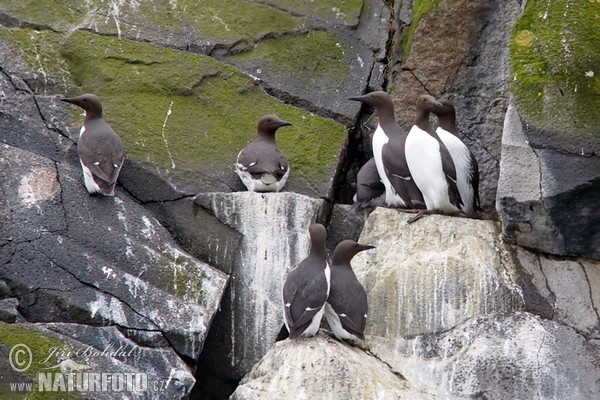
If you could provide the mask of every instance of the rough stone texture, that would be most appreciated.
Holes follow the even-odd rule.
[[[236,400],[297,398],[302,399],[318,398],[323,399],[396,399],[402,398],[419,399],[431,399],[431,392],[415,390],[400,376],[394,374],[379,360],[355,347],[337,341],[323,334],[309,339],[286,340],[275,344],[263,358],[242,381],[230,399]]]
[[[529,1],[514,28],[510,48],[512,63],[511,79],[513,98],[505,120],[502,144],[502,162],[498,187],[497,207],[503,223],[503,231],[506,238],[515,243],[551,254],[588,257],[600,259],[600,212],[597,206],[600,200],[600,143],[596,112],[600,104],[599,76],[594,70],[598,66],[600,48],[597,31],[589,28],[597,12],[597,5],[582,0],[573,3]],[[517,174],[526,179],[519,188],[514,178]]]
[[[522,309],[524,305],[521,289],[518,285],[518,277],[509,252],[498,237],[498,226],[495,222],[461,218],[453,218],[434,215],[425,217],[410,225],[406,222],[412,215],[394,209],[378,208],[367,219],[359,241],[377,247],[369,252],[359,253],[353,260],[354,271],[365,288],[369,301],[369,316],[365,333],[373,336],[392,338],[446,330],[474,316],[485,314],[507,312]]]
[[[469,398],[504,399],[576,399],[581,400],[595,398],[600,395],[600,370],[598,366],[598,351],[573,329],[540,318],[530,314],[521,312],[510,315],[492,315],[473,318],[451,330],[437,335],[423,335],[403,339],[367,338],[369,351],[389,365],[396,372],[402,374],[415,389],[426,391],[440,398],[465,399]]]
[[[529,305],[533,311],[564,325],[572,327],[579,333],[589,338],[600,339],[600,311],[598,307],[600,303],[600,263],[588,260],[560,260],[536,254],[516,247],[515,252],[516,259],[523,271],[531,277],[532,288],[528,288],[530,292],[535,292],[544,299],[547,306],[540,307],[534,304]]]
[[[22,343],[29,346],[33,356],[32,366],[24,372],[25,377],[37,382],[38,373],[50,374],[52,380],[56,374],[68,372],[146,374],[149,389],[142,392],[127,390],[120,392],[120,399],[144,399],[150,397],[158,399],[166,399],[183,398],[188,394],[195,380],[188,366],[175,354],[167,349],[140,346],[126,337],[115,327],[94,327],[77,324],[26,324],[8,325],[0,323],[0,348],[10,350],[15,344]],[[88,394],[99,399],[114,399],[115,393],[103,393],[100,389],[92,392],[83,391],[78,394],[86,398]],[[48,396],[65,394],[64,392],[43,393]],[[10,371],[9,365],[1,365],[2,371]],[[28,382],[17,378],[14,382]],[[5,392],[10,394],[10,386]],[[8,360],[8,355],[3,361]]]
[[[597,206],[600,202],[600,159],[596,157],[582,157],[550,149],[543,149],[532,147],[527,138],[524,127],[517,108],[511,104],[507,111],[504,125],[502,145],[502,156],[498,186],[497,206],[503,225],[503,233],[507,240],[520,245],[552,254],[588,256],[596,259],[600,258],[600,213]]]
[[[0,134],[3,142],[0,146],[0,169],[3,179],[0,183],[0,213],[2,220],[0,227],[0,247],[2,298],[18,299],[17,315],[13,315],[17,322],[43,322],[54,323],[58,331],[63,323],[97,326],[111,325],[126,333],[135,345],[156,348],[170,358],[197,358],[201,351],[210,325],[219,305],[227,283],[227,276],[183,251],[151,214],[119,188],[116,198],[89,195],[81,183],[81,170],[72,141],[56,118],[61,115],[57,100],[33,96],[25,81],[3,70],[0,75],[2,128]],[[194,381],[188,370],[183,381],[182,393],[189,392]],[[170,370],[160,371],[167,366],[157,364],[155,374],[168,376]]]
[[[244,192],[240,193],[215,193],[199,194],[195,199],[196,205],[212,214],[222,223],[234,229],[242,235],[238,247],[229,251],[236,255],[228,289],[224,297],[220,312],[215,319],[203,357],[205,364],[209,364],[216,374],[222,377],[239,379],[251,369],[254,364],[260,360],[274,342],[283,324],[283,313],[281,295],[286,276],[308,253],[310,244],[308,230],[310,224],[322,220],[327,210],[326,201],[291,193],[261,193]],[[221,252],[220,243],[214,242],[214,252]],[[222,352],[223,348],[230,349],[227,353]]]
[[[218,306],[227,281],[224,275],[180,250],[159,223],[121,191],[115,199],[88,195],[79,181],[80,167],[64,162],[59,163],[4,144],[0,158],[3,171],[10,168],[11,172],[2,183],[4,219],[3,236],[8,242],[2,250],[12,255],[2,270],[2,278],[21,299],[20,310],[29,322],[54,321],[80,322],[94,324],[116,324],[122,327],[162,332],[178,352],[193,358],[199,354],[211,320]],[[26,263],[30,272],[24,275],[21,270]]]

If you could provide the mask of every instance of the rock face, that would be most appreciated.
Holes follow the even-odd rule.
[[[310,243],[307,229],[312,223],[323,220],[327,210],[325,201],[290,193],[275,193],[263,194],[246,192],[227,194],[210,193],[197,195],[194,203],[211,213],[220,221],[241,234],[241,240],[237,248],[231,250],[235,255],[230,284],[224,298],[221,311],[216,318],[203,358],[219,376],[229,379],[240,379],[263,357],[274,342],[283,324],[282,288],[288,273],[308,254]],[[222,351],[223,347],[231,350],[225,355]]]
[[[394,371],[403,375],[414,388],[432,393],[432,397],[466,399],[482,396],[489,399],[524,398],[575,399],[588,399],[597,397],[600,393],[597,350],[572,328],[565,327],[529,314],[520,312],[507,316],[498,314],[474,318],[450,331],[435,335],[419,335],[415,337],[387,342],[377,342],[370,346],[370,351],[389,364]]]
[[[2,219],[0,239],[2,298],[15,299],[19,306],[4,320],[48,324],[47,328],[71,337],[77,334],[70,327],[94,329],[98,326],[113,326],[115,342],[124,341],[134,346],[148,347],[168,361],[161,366],[157,363],[158,370],[177,360],[180,385],[170,389],[171,394],[183,395],[191,390],[194,380],[192,372],[179,358],[196,359],[201,352],[210,325],[219,305],[228,280],[226,275],[183,251],[152,215],[120,189],[116,198],[88,195],[80,181],[81,170],[71,141],[36,111],[40,103],[23,89],[26,85],[17,77],[3,72],[0,77],[5,101],[3,115],[8,124],[2,131],[5,142],[0,148],[0,170],[5,178],[0,182]],[[135,358],[124,361],[133,368],[144,369]],[[21,118],[21,107],[37,112]],[[101,349],[102,342],[83,342]],[[57,106],[51,102],[45,105],[47,111]]]
[[[582,156],[569,154],[553,149],[536,148],[531,145],[516,107],[511,105],[507,111],[502,142],[502,157],[497,204],[503,224],[503,234],[508,240],[526,247],[557,255],[577,255],[591,257],[596,259],[600,258],[600,217],[596,206],[600,201],[600,159],[593,156]]]
[[[594,70],[600,61],[600,45],[597,40],[589,40],[588,21],[592,21],[596,6],[583,1],[572,7],[560,2],[535,2],[528,2],[513,31],[510,46],[512,65],[512,85],[513,101],[506,115],[502,143],[502,162],[498,187],[497,207],[503,222],[503,233],[507,239],[520,245],[556,255],[582,256],[600,259],[600,212],[597,205],[600,199],[600,145],[598,124],[593,116],[600,105],[599,76]],[[521,187],[517,186],[515,176],[526,177]]]
[[[341,1],[250,0],[216,1],[42,1],[0,3],[0,282],[0,398],[12,395],[10,382],[39,384],[38,371],[56,373],[74,363],[92,372],[145,373],[160,389],[152,398],[239,398],[325,397],[338,398],[553,398],[586,399],[600,397],[600,244],[598,136],[598,75],[597,5],[592,1],[499,1],[487,0]],[[383,209],[356,211],[350,206],[356,172],[371,156],[368,127],[376,121],[347,98],[383,88],[392,94],[400,122],[407,130],[413,123],[415,98],[424,93],[451,99],[457,107],[460,136],[478,158],[481,174],[482,220],[429,216],[409,226],[402,211]],[[378,248],[358,255],[352,264],[369,293],[367,339],[354,348],[323,335],[307,340],[273,342],[283,323],[280,295],[285,276],[308,252],[308,226],[317,220],[329,226],[328,248],[349,237]],[[105,118],[123,138],[127,156],[115,198],[89,196],[83,187],[75,148],[82,117],[57,98],[92,91],[103,99]],[[276,137],[292,166],[285,192],[265,195],[245,192],[232,167],[238,151],[254,138],[258,117],[271,112],[294,124]],[[54,348],[65,349],[27,371],[18,372],[9,363],[11,349],[20,342],[30,343],[37,362]],[[115,348],[135,349],[131,353],[111,352]]]
[[[508,245],[501,240],[495,222],[436,216],[426,217],[411,225],[406,224],[409,215],[393,210],[377,208],[370,216],[358,241],[375,245],[376,249],[358,254],[353,261],[355,273],[367,291],[369,308],[364,348],[407,379],[411,387],[445,398],[471,398],[483,392],[489,398],[522,398],[538,396],[544,398],[590,398],[600,394],[598,359],[600,354],[594,344],[599,336],[600,318],[595,304],[600,293],[600,270],[597,263],[552,260]],[[576,379],[580,367],[586,371]],[[532,312],[549,319],[543,320]]]
[[[63,382],[62,377],[69,373],[108,374],[122,378],[124,383],[144,390],[120,390],[121,398],[134,399],[154,398],[162,399],[184,398],[195,381],[188,366],[174,353],[165,349],[141,346],[128,338],[114,326],[95,327],[78,324],[59,323],[35,324],[19,324],[9,325],[0,323],[0,354],[6,354],[2,361],[8,363],[11,347],[20,344],[27,344],[33,355],[31,367],[23,372],[24,376],[11,382],[37,382],[45,395],[61,395],[61,391],[55,382]],[[115,391],[94,390],[94,386],[89,383],[84,383],[77,388],[77,377],[73,379],[75,389],[70,391],[84,397],[90,394],[99,399],[114,399]],[[8,396],[13,392],[8,385],[0,385],[0,392]],[[68,391],[68,379],[63,379],[66,385],[62,392]],[[163,375],[163,371],[171,371],[167,376]],[[8,365],[4,366],[3,370],[10,370]],[[114,387],[109,381],[108,388]],[[84,377],[78,382],[85,382]]]
[[[367,252],[360,253],[354,258],[353,267],[358,279],[362,282],[369,297],[369,316],[365,333],[374,337],[392,338],[446,330],[474,316],[509,312],[523,308],[524,302],[510,254],[498,237],[498,226],[490,221],[434,216],[429,216],[411,225],[406,222],[412,215],[386,208],[377,208],[369,217],[358,242],[377,247]]]

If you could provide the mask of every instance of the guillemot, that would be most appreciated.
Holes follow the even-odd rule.
[[[264,116],[259,120],[257,128],[257,138],[246,146],[239,152],[235,166],[236,172],[249,191],[264,192],[279,192],[284,186],[288,178],[290,170],[288,162],[284,154],[276,145],[275,135],[278,128],[291,125],[291,123],[284,121],[272,113]]]
[[[318,331],[324,311],[324,307],[329,294],[331,272],[327,262],[326,245],[327,231],[323,225],[318,223],[310,225],[309,230],[311,246],[308,256],[294,269],[288,275],[283,287],[284,321],[290,338],[294,339],[300,336],[314,336]]]
[[[414,181],[423,195],[427,210],[420,212],[416,217],[409,219],[409,223],[415,221],[425,214],[433,212],[454,213],[461,211],[462,201],[456,183],[456,170],[450,153],[431,126],[429,120],[430,113],[434,107],[444,107],[431,95],[422,95],[417,102],[417,112],[415,122],[408,135],[405,148],[407,163]]]
[[[102,105],[100,100],[95,94],[84,94],[73,98],[64,98],[60,100],[79,106],[85,110],[85,118],[77,144],[77,149],[82,169],[86,188],[90,194],[97,193],[107,196],[114,196],[116,182],[124,161],[124,152],[121,140],[111,127],[102,117]]]
[[[450,100],[444,99],[438,100],[444,107],[435,107],[431,110],[438,118],[438,127],[436,131],[440,139],[446,146],[453,160],[456,169],[457,185],[463,204],[461,208],[467,217],[473,217],[474,211],[480,209],[478,189],[479,187],[479,170],[476,158],[466,145],[457,137],[458,131],[456,124],[456,112],[453,104]]]
[[[363,287],[356,277],[350,264],[353,257],[359,252],[374,248],[374,246],[360,244],[353,240],[344,240],[337,245],[333,254],[331,266],[331,284],[329,296],[325,308],[325,313],[328,323],[334,334],[339,339],[359,339],[364,340],[364,330],[366,325],[367,311],[367,296]]]
[[[423,197],[412,177],[406,161],[405,152],[405,143],[407,136],[394,117],[394,107],[390,95],[382,91],[375,91],[359,97],[351,98],[350,100],[363,102],[375,108],[378,114],[379,122],[372,139],[373,154],[379,175],[385,187],[385,199],[388,206],[395,206],[413,208],[425,204]]]

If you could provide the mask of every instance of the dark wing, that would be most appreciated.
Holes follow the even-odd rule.
[[[290,338],[294,339],[302,334],[312,321],[314,317],[321,309],[324,305],[327,299],[327,283],[324,275],[307,277],[301,262],[300,266],[289,273],[285,283],[283,291],[284,307],[284,314],[290,330]]]
[[[86,126],[86,130],[80,138],[78,142],[78,154],[93,175],[110,184],[116,182],[120,170],[123,164],[124,159],[124,155],[122,143],[119,137],[104,120],[94,120]],[[94,130],[94,135],[90,137],[88,130]]]
[[[414,208],[416,203],[424,204],[424,200],[422,195],[415,183],[410,173],[405,155],[404,148],[405,137],[393,137],[389,141],[399,141],[393,145],[385,144],[382,149],[382,157],[386,174],[395,190],[405,203],[407,207]],[[395,155],[391,150],[393,147],[401,150]]]
[[[452,204],[460,210],[463,203],[457,186],[456,169],[454,163],[450,154],[446,146],[441,140],[437,134],[432,135],[438,140],[442,164],[442,168],[448,185],[448,192],[450,203]]]
[[[287,160],[282,152],[274,145],[268,142],[257,139],[246,146],[238,155],[236,163],[244,170],[251,174],[255,179],[259,179],[264,173],[270,173],[279,177],[283,176],[289,167]]]
[[[344,329],[361,339],[364,339],[364,330],[366,326],[366,318],[368,309],[366,292],[351,270],[349,271],[336,269],[335,273],[332,268],[332,273],[337,275],[335,279],[332,278],[332,284],[328,301],[329,304],[338,316]]]
[[[469,150],[470,157],[472,170],[471,171],[471,184],[473,188],[474,194],[474,210],[481,211],[480,203],[479,190],[479,169],[477,161],[473,153]]]

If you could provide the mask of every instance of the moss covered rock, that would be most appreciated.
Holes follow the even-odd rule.
[[[514,27],[510,47],[512,63],[512,88],[520,115],[527,123],[534,125],[526,132],[532,146],[556,149],[565,152],[584,155],[600,154],[600,127],[598,123],[598,110],[600,106],[600,32],[597,27],[600,16],[600,3],[588,0],[562,1],[547,1],[533,0],[527,2],[524,12]]]
[[[274,112],[294,125],[278,134],[278,143],[289,159],[292,171],[288,184],[288,190],[327,195],[329,178],[335,167],[337,154],[346,136],[345,128],[331,120],[325,119],[282,103],[268,95],[249,77],[234,68],[222,64],[212,58],[123,39],[101,36],[80,30],[62,39],[59,34],[46,32],[42,34],[32,30],[11,29],[3,31],[3,36],[23,52],[23,60],[29,67],[57,80],[67,80],[75,84],[78,92],[94,92],[103,100],[105,118],[122,137],[128,157],[155,169],[178,190],[188,193],[194,193],[209,190],[228,190],[241,188],[232,169],[237,153],[246,144],[254,138],[258,119],[265,114]],[[80,109],[73,109],[73,131],[81,124]]]

